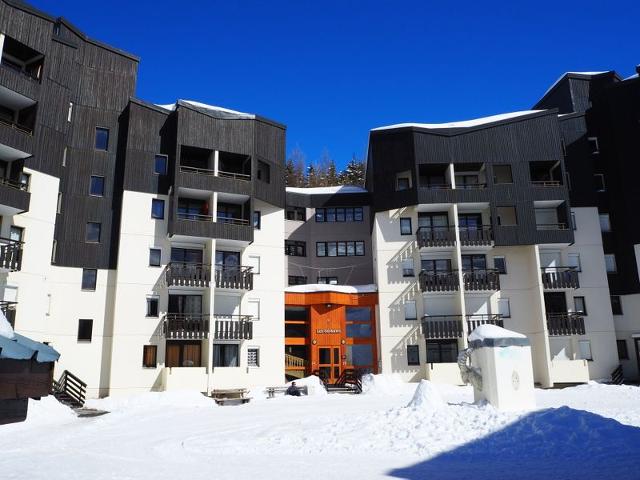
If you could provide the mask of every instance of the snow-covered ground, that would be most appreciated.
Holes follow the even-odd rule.
[[[194,393],[150,393],[127,398],[91,401],[90,406],[111,411],[109,415],[93,418],[77,418],[51,398],[31,402],[27,422],[0,427],[0,478],[5,479],[231,479],[267,478],[312,479],[320,478],[489,479],[503,478],[538,479],[640,478],[640,387],[591,384],[562,390],[536,390],[538,410],[518,413],[499,412],[487,405],[473,405],[470,387],[433,386],[424,381],[416,393],[416,384],[404,384],[386,376],[365,384],[368,393],[358,396],[320,395],[265,399],[260,391],[252,392],[253,400],[248,405],[219,407],[211,400]]]

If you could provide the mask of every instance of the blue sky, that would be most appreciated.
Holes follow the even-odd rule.
[[[288,151],[297,145],[311,161],[319,159],[325,147],[340,166],[354,155],[364,156],[369,128],[400,122],[439,122],[466,119],[529,108],[564,71],[595,71],[613,69],[625,76],[631,75],[636,64],[640,63],[640,41],[637,36],[640,2],[628,0],[615,2],[562,0],[514,2],[476,1],[322,1],[213,1],[197,0],[176,2],[117,0],[90,3],[85,0],[31,0],[33,5],[55,16],[62,15],[92,37],[141,56],[136,96],[157,103],[171,103],[177,98],[190,99],[259,114],[286,124]]]

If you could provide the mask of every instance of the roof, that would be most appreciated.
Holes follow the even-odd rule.
[[[286,193],[293,193],[309,195],[330,194],[344,194],[365,193],[369,193],[366,189],[358,186],[348,185],[340,185],[342,186],[320,187],[286,187]]]
[[[19,334],[16,334],[5,316],[0,311],[0,359],[28,360],[33,358],[38,362],[52,362],[57,361],[60,355],[56,350],[49,346],[39,342],[37,342]]]
[[[562,80],[566,78],[572,78],[588,80],[595,76],[600,76],[609,74],[613,74],[620,79],[615,71],[609,70],[604,71],[580,72],[574,71],[566,72],[563,74],[547,89],[538,102],[539,103],[554,89],[555,89]]]
[[[309,293],[328,292],[332,292],[352,294],[373,293],[377,293],[377,287],[375,284],[361,285],[342,285],[320,284],[307,284],[305,285],[298,285],[285,288],[285,293]]]
[[[372,131],[378,131],[403,128],[416,128],[428,130],[435,130],[442,131],[480,127],[507,121],[535,114],[546,113],[546,110],[528,110],[499,114],[470,120],[442,123],[431,124],[423,123],[404,123],[374,128]]]

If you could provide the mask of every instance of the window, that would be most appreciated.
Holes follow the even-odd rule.
[[[143,345],[143,368],[157,368],[157,345]]]
[[[86,226],[86,242],[95,243],[99,243],[101,234],[101,223],[95,222],[88,222]]]
[[[90,342],[92,339],[92,334],[93,320],[89,319],[80,319],[78,324],[78,328],[77,341],[85,341]]]
[[[411,218],[400,218],[400,231],[401,235],[411,235],[412,233],[412,227]]]
[[[502,298],[498,299],[498,313],[504,318],[509,318],[511,317],[510,312],[510,306],[509,299],[507,298]]]
[[[371,312],[372,312],[370,307],[346,307],[345,311],[346,325],[346,334],[348,338],[370,338],[372,335]]]
[[[72,121],[73,103],[74,102],[69,102],[68,113],[67,117],[67,121],[70,122]]]
[[[327,256],[327,252],[326,247],[327,247],[326,242],[317,242],[316,245],[316,256],[318,257],[322,257]]]
[[[262,161],[258,160],[257,165],[257,179],[266,183],[270,183],[270,165]]]
[[[568,256],[568,266],[571,267],[575,268],[578,272],[581,272],[581,267],[580,254],[576,253],[569,253]]]
[[[414,265],[414,263],[413,258],[408,258],[403,260],[402,261],[402,273],[403,277],[411,277],[415,276]]]
[[[159,307],[159,298],[157,297],[147,297],[146,301],[147,303],[147,308],[146,317],[158,317]]]
[[[168,159],[167,155],[156,154],[154,161],[154,173],[160,175],[166,175],[168,167]]]
[[[572,230],[576,231],[577,229],[577,227],[576,216],[574,212],[571,212],[571,226]]]
[[[410,185],[410,181],[409,177],[399,177],[397,178],[396,187],[396,191],[399,191],[408,190],[411,188]]]
[[[315,208],[315,220],[317,223],[332,222],[361,222],[363,219],[363,207],[339,207],[335,208]]]
[[[606,185],[605,183],[604,174],[594,174],[594,187],[596,192],[605,192],[606,190]]]
[[[612,313],[615,315],[623,315],[622,303],[621,302],[621,297],[617,295],[612,295],[614,296],[610,296],[611,305],[612,309]]]
[[[617,266],[615,254],[605,254],[604,256],[606,268],[607,273],[616,273],[617,271]]]
[[[589,361],[593,360],[591,348],[591,344],[589,340],[579,340],[578,342],[578,346],[579,358],[585,360],[589,360]]]
[[[486,271],[487,267],[486,256],[482,254],[467,254],[461,256],[462,264],[462,270],[466,272],[480,271],[482,272]]]
[[[630,358],[629,357],[626,340],[622,339],[620,340],[616,340],[618,354],[619,360],[627,360]]]
[[[97,269],[83,269],[82,275],[82,279],[81,290],[88,290],[95,291],[96,289],[97,273]]]
[[[493,167],[494,180],[494,184],[506,184],[513,183],[513,179],[511,165],[507,164],[494,164]]]
[[[67,153],[67,147],[64,147],[63,151],[62,164],[63,167],[66,167]]]
[[[414,301],[406,301],[404,304],[404,308],[405,320],[417,320],[417,315],[416,302]]]
[[[294,256],[306,257],[306,242],[301,241],[285,240],[285,255]],[[319,256],[326,256],[324,255],[316,254]]]
[[[259,348],[255,347],[249,347],[247,351],[247,363],[248,367],[259,367],[260,361]]]
[[[507,274],[506,259],[504,256],[495,256],[493,259],[494,263],[494,267],[498,272],[500,274]]]
[[[24,228],[13,225],[10,227],[10,231],[9,236],[10,240],[21,242],[23,241],[24,232]]]
[[[318,277],[317,278],[317,283],[320,284],[324,284],[337,285],[338,283],[338,278],[334,276],[320,276]]]
[[[289,275],[288,278],[288,285],[290,286],[299,285],[303,285],[307,284],[307,277],[305,276],[293,276]]]
[[[303,207],[296,207],[288,206],[286,209],[286,220],[302,221],[306,221],[306,209]]]
[[[158,219],[163,219],[164,217],[164,210],[165,204],[164,200],[158,199],[152,199],[152,201],[151,218]]]
[[[407,364],[410,366],[415,366],[420,365],[419,356],[419,346],[417,345],[407,345]]]
[[[512,226],[517,225],[517,217],[516,210],[514,206],[504,206],[496,208],[497,214],[497,221],[498,225],[505,226]]]
[[[598,154],[599,152],[599,142],[597,137],[588,137],[588,141],[590,150],[592,154]]]
[[[93,196],[98,196],[102,197],[104,194],[104,186],[105,178],[101,176],[94,176],[93,174],[90,178],[90,190],[89,194]]]
[[[152,266],[157,267],[161,266],[161,249],[154,248],[150,248],[149,253],[149,266]]]
[[[453,363],[457,362],[458,348],[457,340],[432,340],[426,342],[427,358],[427,363]]]
[[[587,315],[587,311],[586,307],[585,298],[584,296],[575,296],[574,299],[574,304],[575,312],[579,312],[583,315]]]
[[[58,214],[60,214],[62,209],[62,192],[59,192],[58,194],[56,212]]]
[[[609,232],[611,231],[610,218],[608,213],[604,213],[606,214],[599,214],[599,219],[600,227],[602,232]]]
[[[55,238],[52,243],[52,250],[51,259],[51,263],[54,264],[56,263],[57,243],[57,241]]]
[[[98,150],[107,151],[109,144],[109,129],[106,128],[96,127],[95,134],[95,149]]]
[[[253,255],[249,255],[247,258],[247,264],[252,267],[252,273],[260,275],[260,256]]]
[[[213,344],[213,367],[239,367],[239,344]]]
[[[200,341],[189,341],[182,340],[178,341],[166,341],[165,364],[166,367],[200,367],[202,362],[202,350]]]
[[[22,172],[21,171],[19,178],[19,182],[21,186],[21,189],[25,191],[29,191],[30,179],[31,175],[26,173]]]
[[[252,317],[253,320],[259,320],[260,318],[260,299],[249,299],[247,305],[247,310],[248,308],[247,314]]]
[[[261,229],[261,212],[259,211],[254,211],[253,214],[253,228],[259,230]]]
[[[350,241],[344,242],[316,242],[316,256],[321,257],[330,256],[328,257],[343,256],[364,256],[365,254],[364,241]]]

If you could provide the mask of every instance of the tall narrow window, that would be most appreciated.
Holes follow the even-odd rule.
[[[621,301],[621,297],[618,295],[611,295],[610,298],[612,310],[613,315],[623,315],[623,310]]]
[[[571,227],[573,231],[577,230],[577,225],[575,212],[571,212]]]
[[[412,225],[411,218],[400,218],[400,231],[401,235],[411,235],[412,233]]]
[[[260,361],[259,348],[257,347],[249,347],[247,351],[247,366],[256,368],[260,366]]]
[[[259,211],[254,211],[253,214],[253,228],[259,230],[261,229],[261,212]]]
[[[591,344],[589,340],[579,340],[578,343],[578,347],[580,358],[586,360],[593,360],[592,352],[591,348]]]
[[[154,248],[150,248],[149,253],[149,266],[152,266],[157,267],[161,266],[161,249]]]
[[[402,260],[402,273],[403,277],[411,277],[415,276],[414,266],[414,262],[413,258],[407,258]]]
[[[605,254],[604,256],[606,268],[607,273],[616,273],[617,271],[617,266],[615,254]]]
[[[603,213],[605,214],[599,214],[599,219],[600,227],[602,232],[611,232],[610,217],[608,213]]]
[[[157,345],[143,345],[143,368],[157,368]]]
[[[568,256],[568,266],[571,267],[575,268],[578,272],[581,272],[581,267],[580,254],[576,253],[569,253]]]
[[[405,320],[416,320],[417,318],[416,302],[414,301],[405,301],[404,306]]]
[[[504,256],[495,256],[493,259],[494,263],[494,267],[498,272],[500,274],[507,274],[506,259]]]
[[[510,306],[509,299],[507,298],[501,298],[499,299],[498,300],[498,310],[500,315],[504,318],[510,318]]]
[[[92,338],[92,334],[93,320],[89,319],[79,319],[78,329],[77,340],[82,341],[91,342]]]
[[[82,274],[82,280],[81,289],[83,290],[96,291],[97,273],[97,269],[83,269]]]
[[[104,186],[105,178],[102,176],[98,176],[92,175],[90,179],[90,192],[89,192],[91,196],[100,196],[100,197],[104,195]]]
[[[407,364],[410,366],[416,366],[420,365],[419,356],[419,346],[417,345],[407,345]]]
[[[259,180],[266,183],[270,183],[270,165],[266,163],[259,160],[258,159],[257,170],[257,176],[258,180]]]
[[[591,153],[594,154],[598,154],[599,152],[599,142],[597,137],[588,137],[588,141]]]
[[[575,296],[574,299],[574,305],[575,311],[576,313],[580,313],[583,315],[587,315],[587,311],[586,307],[585,298],[584,296]]]
[[[596,192],[605,192],[606,190],[606,186],[605,181],[604,174],[601,174],[597,173],[599,174],[594,174],[594,187]]]
[[[69,102],[68,112],[67,121],[70,122],[72,121],[73,106],[73,102]]]
[[[64,167],[66,167],[67,159],[67,147],[65,146],[63,150],[62,165]]]
[[[107,151],[109,144],[109,129],[100,127],[96,127],[95,134],[95,149],[98,150]]]
[[[159,305],[159,301],[158,297],[147,297],[147,311],[146,316],[149,317],[158,317]]]
[[[101,235],[101,223],[95,222],[88,222],[86,226],[86,243],[99,243]]]
[[[157,154],[154,161],[154,173],[160,175],[167,175],[167,169],[168,159],[167,155],[163,155]]]
[[[165,204],[164,200],[158,199],[152,199],[152,205],[151,218],[156,219],[163,219],[164,217],[164,210]]]
[[[60,192],[58,193],[57,204],[56,213],[59,214],[61,213],[62,207],[62,192]]]
[[[627,360],[630,358],[629,357],[626,340],[622,339],[616,341],[619,360]]]
[[[260,299],[249,299],[247,304],[247,308],[248,310],[247,314],[251,316],[253,321],[261,319],[260,318]]]

